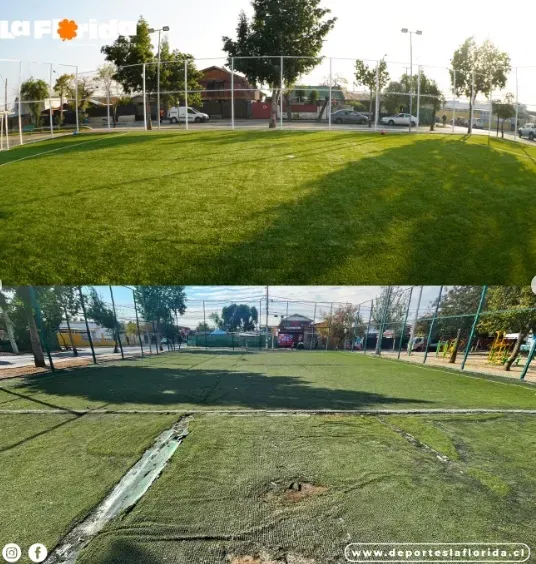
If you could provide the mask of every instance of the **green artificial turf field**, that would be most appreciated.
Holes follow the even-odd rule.
[[[137,504],[113,520],[81,550],[78,564],[172,563],[177,564],[333,564],[343,562],[344,546],[351,542],[522,542],[534,545],[536,478],[536,414],[536,386],[425,367],[344,352],[183,350],[155,357],[3,381],[0,390],[0,542],[16,542],[23,548],[40,541],[51,550],[72,526],[90,513],[165,428],[169,429],[182,414],[196,410],[187,420],[188,434],[158,478]],[[294,410],[379,410],[458,408],[525,410],[521,413],[436,414],[290,414]],[[147,413],[77,414],[75,409],[143,410]],[[282,415],[252,414],[251,409],[286,410]],[[37,410],[50,413],[18,413],[13,410]],[[154,412],[176,410],[176,414]]]
[[[365,418],[357,416],[261,417],[198,416],[190,425],[190,433],[154,486],[130,513],[114,521],[83,551],[79,564],[122,564],[127,562],[233,564],[336,564],[344,562],[344,547],[351,542],[519,542],[534,544],[536,479],[536,418],[518,416],[496,417],[407,417],[408,428],[413,430],[416,423],[424,436],[434,434],[443,438],[432,445],[441,450],[447,440],[455,446],[440,453],[458,457],[444,462],[423,447],[414,445],[393,429],[390,418]],[[404,422],[396,419],[396,426],[404,428]]]
[[[308,410],[411,409],[471,408],[494,409],[536,409],[536,386],[515,381],[500,381],[368,356],[342,352],[278,351],[271,352],[211,351],[189,349],[146,359],[130,360],[46,376],[33,376],[8,380],[0,384],[0,410],[39,409],[179,410],[266,409]]]
[[[81,279],[97,283],[155,283],[159,284],[296,283],[363,284],[388,282],[430,284],[525,283],[533,277],[536,260],[536,200],[534,196],[536,147],[474,136],[358,134],[354,132],[206,131],[173,133],[82,134],[13,149],[0,155],[0,272],[4,283],[79,283]]]

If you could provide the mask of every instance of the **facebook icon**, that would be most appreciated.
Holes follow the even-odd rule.
[[[31,546],[28,551],[28,555],[31,561],[36,563],[40,563],[44,561],[48,554],[46,547],[43,544],[37,543]]]

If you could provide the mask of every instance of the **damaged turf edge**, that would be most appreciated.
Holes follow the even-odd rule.
[[[147,450],[136,464],[126,473],[120,481],[99,505],[81,522],[69,532],[46,560],[46,564],[74,564],[80,552],[95,535],[101,531],[108,522],[122,512],[135,505],[159,476],[171,457],[188,433],[188,427],[191,417],[183,417],[169,429],[160,434],[151,447]]]

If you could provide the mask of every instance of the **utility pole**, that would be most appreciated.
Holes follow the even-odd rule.
[[[268,326],[269,306],[269,288],[270,287],[266,286],[266,334],[266,350],[268,350]]]

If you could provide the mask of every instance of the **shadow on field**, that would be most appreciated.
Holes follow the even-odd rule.
[[[154,562],[154,555],[145,550],[137,544],[123,539],[115,540],[116,539],[103,543],[106,548],[103,552],[98,554],[98,560],[99,564],[114,564],[137,563],[149,563]]]
[[[108,404],[111,408],[125,404],[139,404],[141,408],[148,405],[163,408],[186,404],[192,407],[210,407],[215,409],[233,407],[260,409],[335,409],[339,410],[369,408],[402,404],[429,404],[434,403],[414,398],[396,398],[383,395],[355,390],[314,387],[300,378],[291,376],[271,376],[260,372],[236,371],[220,369],[203,369],[202,362],[192,367],[184,368],[129,366],[103,366],[96,370],[89,370],[43,379],[25,379],[20,386],[25,390],[18,393],[33,402],[33,394],[40,393],[53,395],[56,402],[61,403],[59,398],[70,397]]]
[[[193,255],[191,267],[198,275],[194,278],[201,283],[238,283],[259,284],[289,282],[296,284],[326,283],[349,284],[379,283],[394,279],[408,283],[417,280],[424,284],[452,283],[475,284],[485,280],[491,284],[513,283],[529,280],[533,275],[536,252],[526,241],[536,240],[536,225],[532,219],[536,211],[533,188],[536,177],[528,162],[526,167],[515,156],[480,145],[466,144],[461,152],[459,142],[443,138],[433,139],[417,139],[411,143],[384,149],[376,155],[351,162],[342,168],[306,186],[307,196],[266,211],[264,229],[256,231],[243,242],[205,250],[205,255]]]

